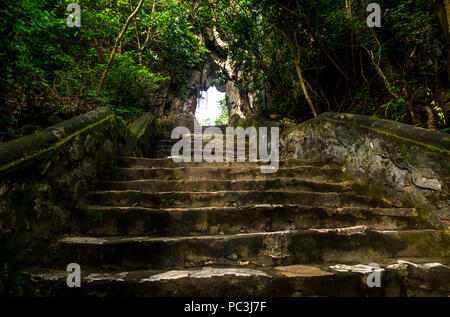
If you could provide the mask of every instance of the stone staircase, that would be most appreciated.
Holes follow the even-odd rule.
[[[421,215],[421,211],[414,208],[397,208],[382,199],[359,194],[358,186],[346,176],[341,167],[331,166],[315,161],[281,160],[278,173],[260,174],[259,163],[175,163],[167,157],[174,142],[169,135],[162,135],[153,158],[122,157],[109,179],[103,180],[89,196],[89,205],[81,209],[77,218],[79,226],[76,234],[63,237],[55,245],[50,268],[30,270],[33,295],[148,296],[410,296],[434,295],[448,296],[450,292],[449,248],[448,235],[428,226]],[[79,263],[82,271],[81,288],[68,288],[66,266],[70,263]],[[377,263],[382,267],[380,288],[368,288],[366,281],[370,263]]]

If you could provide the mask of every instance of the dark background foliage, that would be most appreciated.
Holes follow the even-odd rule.
[[[262,115],[277,114],[298,122],[312,118],[311,104],[318,113],[328,111],[347,112],[371,115],[443,131],[447,130],[450,100],[448,75],[449,43],[450,37],[443,23],[447,18],[443,0],[379,0],[382,10],[382,28],[367,28],[367,0],[310,0],[306,1],[248,0],[147,0],[123,36],[104,85],[99,92],[97,85],[117,36],[131,12],[138,5],[138,0],[78,0],[82,8],[82,28],[69,28],[66,24],[66,7],[73,0],[18,0],[5,2],[0,12],[0,26],[3,36],[0,41],[1,91],[0,142],[32,132],[100,106],[109,106],[126,119],[148,109],[148,91],[168,80],[176,83],[175,88],[182,91],[188,71],[203,61],[208,53],[200,35],[214,28],[228,46],[213,48],[218,55],[231,60],[236,72],[240,71],[246,76],[235,84],[243,91],[254,92]],[[298,68],[304,78],[299,79]]]

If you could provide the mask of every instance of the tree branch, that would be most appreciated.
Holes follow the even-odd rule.
[[[109,58],[108,62],[99,82],[98,87],[97,87],[99,92],[102,88],[107,75],[111,67],[112,62],[114,58],[121,40],[127,29],[129,25],[132,20],[137,14],[141,8],[143,4],[144,0],[141,0],[136,8],[127,19],[127,20],[124,26],[116,39],[116,40]]]

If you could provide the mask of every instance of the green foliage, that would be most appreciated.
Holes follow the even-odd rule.
[[[222,99],[219,103],[220,114],[219,117],[214,121],[215,125],[227,125],[228,123],[229,118],[228,109],[226,103],[226,99]]]
[[[137,107],[145,105],[139,105],[143,100],[148,89],[155,88],[163,81],[169,79],[169,77],[164,77],[159,74],[151,72],[146,66],[139,66],[139,64],[135,62],[135,54],[132,52],[126,52],[126,53],[118,55],[115,59],[108,75],[108,79],[105,86],[106,90],[116,92],[113,97],[112,104],[119,105],[126,105],[133,104]]]
[[[212,125],[212,122],[210,118],[206,118],[204,119],[199,123],[203,126],[208,126]]]
[[[336,111],[372,114],[406,122],[411,118],[405,115],[400,102],[385,103],[388,99],[404,97],[402,82],[407,82],[411,95],[424,87],[432,87],[434,91],[448,89],[446,40],[439,21],[434,0],[378,1],[383,10],[382,28],[369,29],[366,24],[368,0],[354,1],[350,11],[343,1],[327,0],[295,1],[263,0],[258,1],[238,0],[165,0],[145,1],[143,7],[131,22],[121,41],[102,91],[95,90],[116,39],[133,9],[137,6],[139,0],[81,0],[81,28],[69,28],[66,24],[66,7],[73,0],[19,0],[6,2],[0,12],[0,29],[4,35],[0,41],[0,96],[4,111],[0,117],[0,141],[21,135],[20,127],[27,124],[44,127],[59,119],[64,119],[90,110],[98,106],[108,106],[127,119],[145,111],[152,111],[151,92],[161,84],[170,85],[171,92],[185,98],[189,74],[213,50],[215,55],[231,63],[234,75],[223,72],[217,75],[216,84],[222,84],[232,76],[236,86],[242,93],[252,93],[262,113],[268,115],[276,113],[302,120],[311,116],[299,78],[297,66],[301,69],[305,86],[318,112]],[[223,43],[219,46],[211,46],[211,33],[216,34]],[[442,106],[442,113],[449,111]]]
[[[217,77],[214,83],[217,85],[221,85],[225,84],[227,79],[225,75],[219,71],[216,74]]]
[[[405,116],[401,102],[379,107],[395,94],[397,99],[403,95],[402,81],[407,80],[413,96],[415,88],[446,83],[446,70],[445,39],[432,1],[420,0],[395,1],[391,0],[378,1],[382,9],[382,27],[371,29],[366,25],[366,7],[372,0],[352,1],[352,8],[346,8],[344,1],[321,0],[301,1],[289,0],[233,1],[231,5],[229,0],[203,0],[199,19],[205,24],[215,27],[220,37],[227,45],[221,48],[231,60],[236,70],[246,75],[236,84],[242,92],[255,92],[262,113],[267,115],[278,113],[301,119],[307,119],[311,115],[300,84],[295,63],[296,58],[300,57],[300,64],[306,87],[318,112],[335,111],[383,115],[383,111],[388,110],[388,118],[407,122],[411,116]],[[268,96],[266,105],[262,103],[262,89]]]
[[[208,51],[195,34],[195,28],[186,13],[191,3],[174,0],[157,0],[153,10],[153,1],[145,1],[142,9],[131,23],[122,40],[102,90],[95,90],[115,41],[126,20],[137,4],[138,0],[102,1],[87,0],[81,1],[81,27],[69,28],[66,24],[67,13],[66,9],[71,0],[19,0],[6,2],[4,9],[0,10],[0,28],[4,35],[0,41],[0,68],[2,72],[0,98],[5,107],[0,120],[0,141],[20,135],[20,126],[30,123],[44,127],[50,125],[46,116],[51,113],[64,118],[88,111],[98,106],[109,106],[118,114],[128,118],[140,112],[151,110],[149,92],[171,78],[178,84],[184,83],[186,72],[204,59]]]
[[[12,296],[19,297],[24,296],[27,290],[29,285],[28,280],[23,272],[16,267],[18,266],[12,266],[7,262],[3,262],[0,267],[0,296]]]
[[[405,105],[405,100],[402,98],[395,100],[381,105],[381,108],[385,110],[385,115],[386,119],[388,119],[396,121],[403,121],[407,115],[408,114],[408,110],[406,106]]]

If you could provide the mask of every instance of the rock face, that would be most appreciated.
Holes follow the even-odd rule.
[[[226,82],[226,99],[229,115],[230,121],[230,125],[233,126],[242,119],[246,119],[248,116],[257,112],[257,106],[254,100],[254,94],[250,93],[244,92],[238,89],[233,81],[230,80]]]
[[[220,91],[224,91],[222,85],[216,84],[217,77],[220,70],[214,59],[213,55],[209,55],[205,61],[195,68],[187,73],[188,77],[185,84],[185,88],[183,88],[181,93],[184,97],[177,96],[174,92],[169,93],[166,103],[165,108],[171,112],[176,114],[180,113],[187,114],[185,113],[195,114],[197,106],[197,100],[200,96],[200,92],[208,89],[209,87],[214,86]]]
[[[220,70],[214,58],[214,54],[210,54],[205,61],[201,63],[193,69],[186,71],[187,78],[182,82],[178,82],[177,78],[165,82],[159,87],[149,91],[149,111],[155,116],[160,118],[169,112],[172,116],[187,115],[194,116],[197,106],[197,100],[200,96],[200,91],[205,91],[214,85],[220,91],[225,92],[224,84],[220,84],[216,82]],[[169,120],[172,118],[166,118]]]
[[[166,80],[157,88],[151,89],[148,92],[148,98],[147,96],[148,103],[148,107],[147,111],[151,112],[155,117],[161,118],[163,115],[166,103],[169,95],[170,81]]]
[[[195,125],[200,126],[200,124],[196,118],[191,112],[186,112],[188,113],[176,113],[169,116],[167,118],[171,123],[173,127],[185,127],[191,130],[192,132],[194,129]]]
[[[169,113],[173,115],[194,115],[197,107],[197,101],[200,96],[200,91],[205,91],[214,86],[221,92],[225,92],[225,96],[231,123],[232,124],[256,112],[255,94],[240,91],[236,85],[246,80],[250,80],[243,73],[235,71],[229,60],[225,60],[215,52],[218,47],[224,47],[225,43],[219,38],[217,33],[213,30],[209,30],[206,35],[199,35],[200,39],[204,41],[207,47],[211,52],[204,61],[192,69],[186,70],[186,78],[183,82],[179,82],[177,78],[167,81],[158,88],[154,89],[149,92],[149,111],[158,117],[162,117],[164,113]],[[224,77],[219,83],[218,79],[220,74]]]

